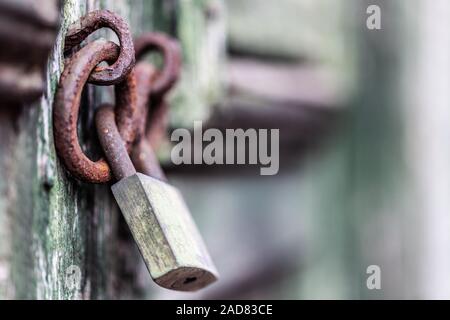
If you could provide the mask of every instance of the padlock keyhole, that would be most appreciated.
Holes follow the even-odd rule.
[[[195,277],[190,277],[186,278],[183,284],[188,284],[193,282],[197,280],[197,278]]]

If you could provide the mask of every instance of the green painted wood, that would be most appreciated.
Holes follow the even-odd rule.
[[[11,230],[7,261],[7,277],[10,281],[10,289],[4,297],[8,298],[45,299],[75,299],[113,297],[114,293],[107,270],[114,270],[109,245],[114,246],[117,213],[106,187],[82,184],[70,178],[57,159],[53,146],[52,115],[53,96],[63,65],[61,52],[63,35],[67,25],[76,20],[88,10],[89,5],[83,1],[65,1],[62,11],[62,30],[49,60],[47,76],[47,89],[43,98],[32,106],[26,106],[20,116],[6,120],[15,121],[17,126],[9,135],[14,136],[14,142],[2,157],[10,159],[8,186],[10,191],[7,197],[3,199],[5,210],[1,213],[8,218]],[[88,103],[83,106],[85,117],[93,112],[94,101],[89,99]],[[89,150],[93,147],[85,143],[85,147]]]
[[[222,0],[177,0],[176,23],[175,35],[179,38],[182,47],[184,67],[182,72],[181,79],[177,89],[172,96],[171,120],[173,126],[181,126],[192,128],[194,120],[205,120],[210,116],[214,106],[221,103],[224,97],[225,87],[225,50],[226,40],[225,5]]]
[[[341,43],[345,38],[345,22],[349,21],[345,5],[346,0],[317,0],[313,1],[279,0],[276,4],[263,0],[227,0],[229,22],[227,27],[231,49],[236,52],[280,59],[294,60],[303,59],[324,62],[342,60],[342,55],[346,52]]]

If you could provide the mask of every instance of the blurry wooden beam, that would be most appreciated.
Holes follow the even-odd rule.
[[[308,105],[317,108],[337,108],[339,103],[338,85],[333,72],[326,66],[306,62],[272,61],[256,57],[232,57],[228,64],[228,72],[230,91],[233,96],[249,96],[258,97],[272,101],[288,101],[303,105]]]
[[[234,129],[241,128],[245,130],[250,128],[265,129],[280,129],[280,173],[294,165],[298,164],[298,160],[317,148],[336,128],[336,122],[339,116],[338,111],[296,105],[285,103],[271,106],[260,106],[254,107],[239,105],[227,107],[226,110],[217,111],[203,129],[217,128],[224,134],[226,129]],[[251,174],[259,170],[259,166],[251,165],[185,165],[179,166],[168,163],[163,167],[168,174],[208,175],[212,174],[239,174],[246,173]]]
[[[260,261],[254,261],[245,268],[235,275],[231,281],[224,282],[221,286],[218,286],[202,295],[201,299],[217,300],[236,299],[250,299],[253,297],[259,297],[266,292],[270,292],[276,289],[282,281],[298,273],[301,268],[301,263],[300,254],[292,254],[300,250],[290,250],[284,249],[277,251],[259,257]]]
[[[325,71],[314,67],[301,64],[297,64],[261,61],[256,59],[250,59],[232,58],[229,68],[229,95],[223,105],[217,106],[203,129],[214,128],[218,129],[223,133],[228,129],[280,129],[280,172],[287,172],[291,165],[297,165],[299,160],[322,143],[335,130],[337,121],[344,109],[341,105],[341,99],[335,91],[332,79]],[[177,166],[169,163],[165,165],[165,170],[170,174],[193,174],[197,175],[224,174],[228,175],[245,173],[252,174],[258,170],[260,166],[250,165],[187,165]]]

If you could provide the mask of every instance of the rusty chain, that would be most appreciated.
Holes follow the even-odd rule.
[[[166,180],[165,176],[160,167],[154,151],[157,149],[167,131],[168,121],[168,105],[166,100],[166,96],[168,92],[175,84],[179,77],[181,65],[181,51],[178,42],[174,39],[160,33],[147,33],[138,38],[135,42],[136,58],[139,62],[136,66],[136,72],[138,80],[138,102],[137,104],[138,112],[141,116],[138,120],[136,126],[137,129],[135,145],[131,153],[131,157],[138,171],[152,176],[161,180]],[[141,60],[146,53],[152,51],[161,51],[164,61],[164,66],[162,70],[158,71],[150,64]],[[152,108],[150,118],[148,108],[151,101]]]
[[[132,42],[130,46],[128,26],[121,19],[109,11],[95,11],[84,17],[70,28],[66,40],[66,51],[69,51],[80,43],[91,33],[104,26],[111,27],[118,35],[121,46],[102,40],[96,40],[86,45],[67,59],[64,71],[61,77],[54,103],[54,133],[56,150],[69,172],[79,180],[92,183],[103,183],[109,181],[112,176],[110,167],[105,160],[92,161],[83,153],[78,140],[77,125],[82,89],[87,82],[102,85],[115,84],[116,106],[114,110],[118,131],[138,170],[164,180],[165,179],[153,151],[167,131],[168,107],[165,96],[178,79],[181,65],[181,52],[177,41],[160,33],[147,33],[135,41],[137,50],[135,55]],[[141,61],[134,67],[135,57],[139,60],[149,51],[158,51],[162,53],[164,64],[163,70],[157,70],[152,64]],[[102,62],[107,62],[111,66],[106,68],[97,67]],[[150,100],[152,104],[152,112],[149,118]]]
[[[134,66],[135,60],[135,56],[133,43],[130,31],[128,25],[121,17],[110,11],[106,10],[98,10],[89,13],[70,26],[66,35],[64,52],[68,53],[95,31],[101,28],[106,27],[110,28],[117,34],[120,44],[120,55],[110,66],[104,67],[99,67],[90,75],[89,82],[98,85],[112,85],[121,82],[131,70]]]
[[[62,74],[55,98],[53,115],[55,146],[60,157],[69,171],[77,178],[83,181],[95,183],[108,182],[111,178],[111,173],[108,164],[102,159],[95,162],[91,160],[85,155],[80,146],[77,133],[77,124],[82,90],[93,69],[102,61],[114,61],[119,55],[119,48],[115,43],[97,40],[88,44],[75,54],[66,64]],[[135,130],[134,123],[136,108],[136,86],[133,71],[127,77],[125,83],[116,86],[116,120],[122,137],[130,146],[134,140]]]
[[[164,34],[155,32],[150,32],[140,36],[140,37],[136,39],[134,43],[136,59],[138,61],[142,60],[145,54],[151,51],[159,51],[162,53],[164,61],[164,67],[157,76],[153,85],[152,95],[161,97],[167,93],[174,85],[178,79],[181,66],[181,50],[178,42],[174,39]]]

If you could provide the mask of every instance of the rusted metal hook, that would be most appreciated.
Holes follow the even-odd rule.
[[[160,166],[154,151],[158,148],[167,131],[168,121],[168,106],[165,96],[178,80],[181,67],[181,51],[178,42],[174,39],[160,33],[147,33],[138,38],[135,42],[136,58],[138,61],[149,51],[154,50],[161,51],[164,59],[164,66],[162,71],[157,71],[151,64],[144,62],[138,62],[136,66],[136,73],[138,81],[138,112],[140,115],[136,125],[137,129],[137,139],[131,155],[137,170],[145,174],[150,175],[161,180],[167,180]],[[151,101],[152,107],[151,117],[148,117],[148,109]]]
[[[103,67],[99,67],[90,75],[89,80],[90,83],[101,85],[110,85],[119,83],[124,79],[134,66],[135,60],[135,55],[133,43],[130,31],[128,25],[121,17],[110,11],[106,10],[97,10],[89,13],[70,26],[66,35],[65,42],[65,52],[69,52],[74,47],[78,45],[92,33],[100,28],[107,27],[113,30],[118,36],[120,43],[120,54],[116,60],[110,61],[113,62],[110,66]]]
[[[144,62],[139,62],[135,68],[137,83],[137,115],[135,124],[136,130],[136,138],[134,146],[131,153],[131,157],[136,169],[140,172],[161,180],[165,181],[166,179],[150,142],[146,137],[146,132],[150,98],[150,93],[152,92],[154,83],[157,76],[157,71],[151,64]],[[151,125],[160,120],[153,117],[150,119]]]
[[[146,134],[142,127],[139,131],[142,136],[145,134],[153,147],[157,149],[159,144],[166,132],[168,123],[168,105],[165,97],[167,93],[175,84],[178,80],[181,68],[181,50],[177,40],[167,35],[155,32],[149,32],[139,37],[135,42],[136,57],[137,61],[141,60],[144,55],[150,51],[154,50],[162,52],[164,61],[164,65],[161,71],[157,71],[148,63],[142,61],[138,63],[136,70],[139,70],[140,78],[146,78],[148,83],[152,78],[153,84],[150,86],[143,81],[139,81],[140,92],[138,100],[141,100],[146,107],[151,99],[152,106],[151,111],[151,117],[146,125],[147,117],[141,117],[140,126],[147,126]],[[144,93],[147,92],[150,96],[146,98]]]
[[[137,114],[135,126],[136,128],[136,142],[137,142],[144,137],[147,123],[151,94],[155,80],[157,76],[157,71],[155,67],[151,64],[146,62],[138,62],[135,67],[135,72],[137,85],[136,89],[137,95]]]
[[[120,49],[116,44],[102,40],[97,40],[88,44],[69,59],[62,74],[55,98],[53,115],[55,144],[58,154],[69,171],[77,178],[85,182],[98,183],[108,182],[111,178],[111,171],[106,161],[102,159],[95,162],[89,159],[82,150],[78,141],[77,126],[78,115],[82,90],[95,66],[104,61],[113,61],[118,58]],[[135,137],[136,95],[136,82],[133,70],[126,78],[125,82],[116,87],[116,119],[119,131],[129,150]]]
[[[157,96],[163,96],[171,89],[178,79],[179,77],[181,65],[181,50],[178,41],[164,34],[155,32],[150,32],[142,35],[136,39],[134,44],[137,61],[141,60],[145,54],[151,51],[159,51],[162,53],[164,61],[164,66],[161,71],[159,71],[152,88],[152,95]]]

